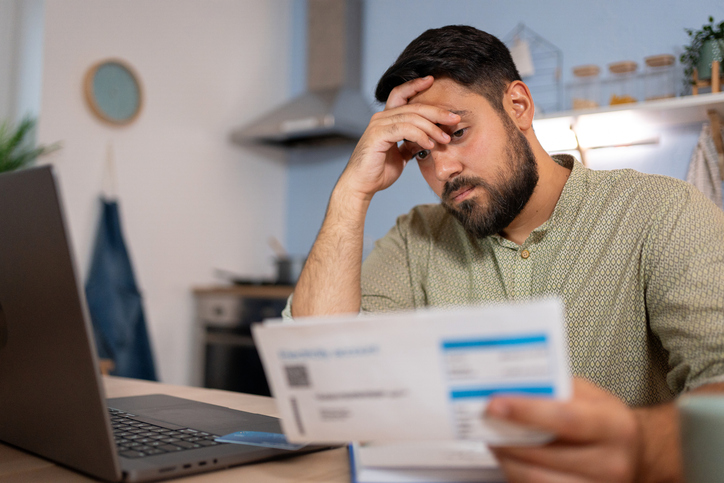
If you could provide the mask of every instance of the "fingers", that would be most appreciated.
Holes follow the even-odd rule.
[[[540,398],[500,397],[491,400],[486,410],[486,417],[493,417],[554,433],[558,438],[552,443],[537,447],[499,447],[491,448],[510,481],[631,481],[635,475],[638,452],[638,433],[636,417],[631,409],[613,395],[586,381],[576,380],[574,384],[574,397],[568,401],[558,401]]]
[[[368,132],[374,142],[369,144],[369,151],[382,153],[394,151],[401,161],[407,162],[421,149],[433,149],[435,146],[435,141],[431,138],[429,133],[411,123],[400,123],[378,126]],[[407,141],[398,146],[398,143],[403,140]]]
[[[539,447],[506,447],[490,448],[503,467],[520,465],[530,468],[539,468],[560,473],[586,475],[593,477],[603,475],[607,473],[618,474],[626,473],[629,466],[626,454],[613,448],[605,448],[595,445],[568,445],[556,443]],[[626,481],[622,479],[616,481]]]
[[[427,76],[422,78],[418,78],[404,83],[396,87],[391,91],[386,103],[385,109],[392,109],[407,104],[408,100],[417,94],[429,88],[433,84],[434,80],[432,76]]]
[[[425,119],[433,124],[452,125],[459,123],[461,119],[459,115],[442,108],[426,104],[417,103],[405,105],[394,109],[388,109],[375,113],[372,117],[372,121],[379,121],[390,120],[394,122],[409,120],[411,115],[414,115]]]
[[[398,146],[398,150],[402,159],[406,160],[406,162],[412,159],[415,155],[417,151],[416,149],[412,149],[408,143],[404,143]]]
[[[604,400],[613,397],[610,393],[606,391],[589,381],[579,377],[573,379],[573,389],[574,397],[578,399],[595,400]]]
[[[499,458],[500,465],[506,477],[506,481],[513,482],[526,482],[533,481],[541,483],[581,483],[587,480],[575,474],[568,474],[552,469],[531,464],[525,461],[517,460],[509,458]]]
[[[569,404],[558,401],[539,398],[526,398],[500,397],[491,401],[486,412],[487,416],[497,417],[512,422],[554,433],[560,439],[583,442],[591,440],[602,432],[607,434],[609,429],[604,421],[596,417],[596,414],[588,404]]]
[[[432,149],[435,143],[446,144],[450,142],[450,136],[438,126],[453,125],[460,122],[460,116],[442,108],[423,104],[408,104],[409,100],[417,94],[431,87],[435,79],[431,75],[406,82],[394,88],[389,96],[384,110],[375,114],[372,119],[371,124],[383,129],[384,139],[388,142],[399,142],[404,140],[415,143],[424,149]],[[401,155],[406,159],[410,159],[414,153],[412,146],[402,145],[399,150]],[[416,127],[410,131],[411,126]],[[388,138],[388,134],[393,136]]]
[[[423,149],[432,149],[436,143],[446,144],[452,141],[450,137],[440,126],[457,124],[461,119],[458,115],[437,107],[421,104],[407,105],[396,109],[378,112],[373,117],[370,127],[374,132],[382,133],[382,137],[388,142],[399,142],[403,140],[417,144]],[[405,153],[410,151],[406,148]]]
[[[559,469],[575,469],[579,467],[582,462],[589,459],[597,454],[596,449],[585,445],[578,446],[562,445],[553,443],[548,445],[537,447],[491,447],[491,450],[499,460],[503,460],[507,461],[511,460],[525,462],[537,466],[541,466]]]
[[[380,120],[378,125],[388,129],[396,134],[397,141],[405,140],[416,143],[424,149],[430,149],[434,147],[434,141],[443,144],[449,143],[451,139],[449,135],[444,131],[433,121],[414,113],[403,113],[392,116]]]
[[[564,402],[541,398],[501,397],[491,400],[485,415],[498,418],[555,433],[559,439],[568,441],[589,442],[611,438],[629,437],[631,432],[635,432],[635,419],[630,409],[612,395],[589,383],[576,383],[574,392],[576,396],[570,401]]]

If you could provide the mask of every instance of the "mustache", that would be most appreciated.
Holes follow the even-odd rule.
[[[477,177],[467,177],[459,176],[450,181],[446,182],[444,186],[441,198],[443,202],[449,202],[453,193],[465,187],[472,188],[480,186],[486,189],[490,189],[490,185],[482,179]]]

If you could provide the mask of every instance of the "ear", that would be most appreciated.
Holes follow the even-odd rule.
[[[517,80],[510,83],[506,90],[504,98],[504,107],[506,111],[510,116],[512,120],[521,131],[525,131],[531,128],[535,110],[533,100],[527,85],[521,81]]]

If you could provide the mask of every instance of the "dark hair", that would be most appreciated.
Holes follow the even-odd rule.
[[[377,85],[375,96],[379,102],[385,103],[392,89],[405,82],[429,75],[436,77],[447,77],[468,88],[472,89],[485,97],[496,110],[503,111],[502,99],[505,90],[510,82],[521,79],[507,47],[496,37],[470,26],[452,25],[436,29],[427,30],[408,45],[395,62],[383,75]]]

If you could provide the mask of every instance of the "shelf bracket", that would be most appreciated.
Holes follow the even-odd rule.
[[[718,156],[719,171],[721,179],[724,180],[724,143],[721,132],[722,124],[722,120],[720,115],[715,109],[711,109],[706,112],[710,122],[711,134]]]
[[[586,149],[582,148],[582,147],[579,141],[578,134],[576,130],[576,124],[574,123],[570,125],[570,129],[573,133],[576,142],[576,146],[575,151],[576,149],[579,153],[582,165],[588,168]]]

